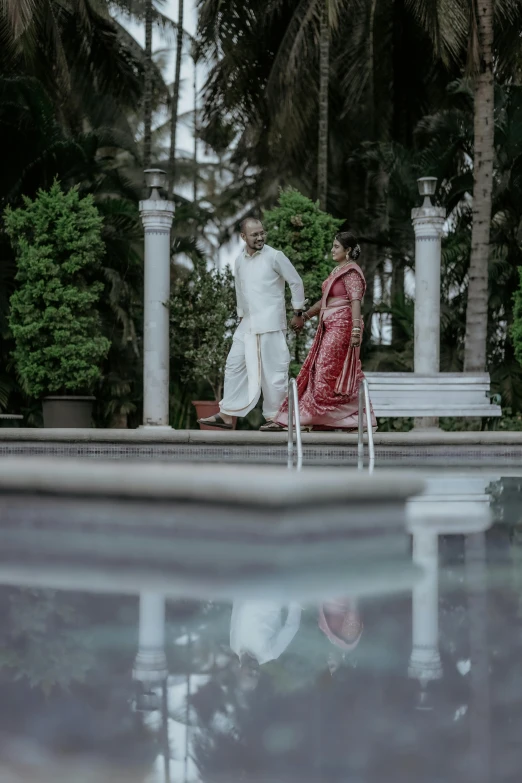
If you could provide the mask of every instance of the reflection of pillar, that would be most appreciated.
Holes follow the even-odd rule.
[[[412,650],[408,673],[409,677],[419,680],[422,689],[419,707],[425,709],[427,694],[426,689],[430,681],[442,678],[442,668],[438,646],[438,533],[429,529],[413,527],[413,563],[423,569],[423,577],[413,589],[412,602]]]
[[[139,647],[133,670],[133,678],[144,685],[145,690],[163,682],[168,674],[165,650],[165,599],[163,595],[151,592],[142,592],[140,596],[139,615]]]
[[[491,780],[490,714],[489,660],[487,624],[486,565],[486,553],[485,532],[479,532],[465,537],[465,561],[468,596],[470,639],[470,657],[471,661],[470,676],[471,701],[469,717],[470,727],[470,764],[474,766],[469,777],[477,783],[486,783]]]

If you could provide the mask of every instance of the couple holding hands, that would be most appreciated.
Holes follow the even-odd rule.
[[[364,274],[356,262],[361,251],[353,234],[344,231],[335,236],[332,247],[332,257],[335,267],[322,285],[322,298],[306,311],[303,282],[288,258],[281,252],[265,244],[265,233],[261,221],[248,217],[241,223],[241,236],[245,246],[236,261],[235,274],[237,309],[241,321],[235,333],[225,369],[224,394],[218,414],[198,421],[204,425],[231,430],[233,417],[246,416],[256,405],[262,393],[265,423],[260,429],[266,432],[286,430],[288,422],[288,372],[290,356],[286,340],[287,321],[285,302],[285,282],[290,287],[294,312],[290,327],[298,333],[311,318],[318,317],[318,326],[312,346],[297,378],[301,426],[306,429],[356,431],[358,424],[358,390],[363,376],[360,359],[360,348],[363,330],[361,306],[366,286]],[[376,427],[375,416],[371,410],[371,426]]]

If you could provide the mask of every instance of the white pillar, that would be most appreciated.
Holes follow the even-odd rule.
[[[169,371],[170,355],[169,332],[170,266],[171,229],[174,213],[174,203],[161,198],[158,188],[164,186],[167,175],[159,170],[150,170],[145,172],[147,183],[153,189],[150,198],[140,202],[139,209],[145,232],[144,285],[144,355],[143,378],[144,389],[143,410],[143,426],[152,427],[169,427]]]
[[[424,196],[424,204],[419,208],[413,209],[411,214],[415,237],[415,290],[414,331],[414,372],[425,375],[434,375],[440,372],[440,316],[441,240],[446,214],[445,209],[433,206],[430,197],[435,191],[437,178],[427,177],[418,180],[420,194]],[[415,427],[423,429],[439,426],[436,417],[425,417],[415,420]]]
[[[133,671],[133,679],[142,683],[147,689],[163,682],[167,676],[168,672],[165,650],[165,597],[161,594],[145,591],[140,594],[139,615],[139,645]]]
[[[427,686],[430,681],[442,679],[442,668],[438,645],[439,630],[438,625],[438,534],[432,530],[412,525],[413,541],[413,562],[423,570],[423,576],[413,589],[412,602],[412,650],[408,672],[409,677],[419,680],[421,687],[421,702],[419,706],[423,706]]]

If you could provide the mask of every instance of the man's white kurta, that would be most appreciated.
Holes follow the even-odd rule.
[[[304,288],[301,278],[287,257],[280,251],[266,245],[251,257],[245,250],[237,257],[235,268],[237,311],[242,321],[235,334],[225,370],[224,396],[220,406],[221,413],[237,416],[244,416],[256,406],[262,391],[264,400],[263,413],[267,419],[275,416],[287,393],[287,377],[290,358],[286,342],[287,319],[285,301],[285,282],[290,286],[293,309],[304,308]]]
[[[299,629],[301,617],[301,606],[294,602],[287,605],[271,601],[235,601],[233,605],[230,632],[230,647],[239,657],[244,653],[250,654],[261,664],[277,659],[287,648]]]

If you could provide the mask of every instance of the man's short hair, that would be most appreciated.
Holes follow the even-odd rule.
[[[262,224],[261,220],[253,216],[248,216],[241,221],[240,226],[240,233],[246,233],[246,228],[249,223],[258,223]]]

